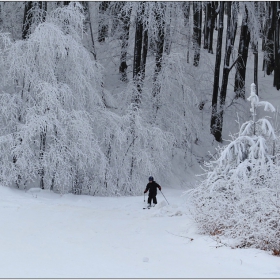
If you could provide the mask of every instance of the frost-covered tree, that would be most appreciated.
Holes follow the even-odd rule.
[[[219,149],[215,160],[206,163],[206,177],[198,187],[187,192],[190,202],[192,206],[191,210],[198,225],[201,232],[215,236],[223,239],[223,243],[227,244],[233,247],[253,247],[268,250],[275,250],[279,251],[279,242],[280,234],[279,215],[280,207],[279,196],[280,192],[279,181],[280,168],[277,156],[275,146],[279,139],[275,134],[273,127],[267,118],[256,119],[256,111],[258,107],[263,106],[265,111],[275,111],[274,107],[268,102],[260,101],[256,93],[256,88],[254,84],[251,85],[251,94],[248,99],[251,103],[251,111],[253,118],[241,125],[238,135],[226,146]]]
[[[25,4],[23,21],[22,34],[22,39],[26,39],[29,35],[39,23],[45,21],[46,12],[47,8],[47,2],[43,1],[26,1]]]
[[[93,176],[102,178],[104,172],[105,158],[98,143],[98,135],[93,129],[101,116],[103,105],[100,95],[101,74],[97,65],[89,53],[82,45],[83,25],[84,18],[81,5],[77,3],[71,3],[67,6],[58,8],[48,14],[44,23],[39,24],[26,40],[18,40],[5,50],[5,65],[6,69],[5,86],[1,95],[1,146],[1,182],[10,185],[15,184],[20,188],[28,187],[39,182],[41,188],[53,189],[62,192],[82,190],[82,188],[91,186],[93,182]]]

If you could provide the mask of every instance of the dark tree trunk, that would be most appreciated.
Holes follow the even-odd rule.
[[[42,189],[46,188],[44,186],[44,180],[45,170],[43,166],[43,160],[45,152],[46,146],[46,134],[47,128],[45,128],[45,130],[40,133],[40,158],[41,168],[39,174],[40,172],[40,188]]]
[[[41,16],[40,21],[43,22],[45,21],[46,14],[47,8],[47,2],[43,1],[26,1],[25,4],[24,15],[23,24],[22,35],[22,39],[27,39],[31,32],[31,28],[33,23],[34,23],[34,13],[37,9],[40,10],[41,10]],[[31,10],[34,9],[34,12]]]
[[[158,76],[161,71],[162,65],[162,59],[164,48],[165,32],[164,34],[165,23],[163,19],[164,15],[160,14],[159,14],[157,10],[155,10],[155,16],[156,20],[158,23],[158,32],[156,42],[156,53],[155,68],[153,80],[153,85],[152,94],[155,99],[160,92],[160,86],[157,80],[158,80]],[[159,107],[158,106],[158,102],[155,101],[154,105],[155,113],[156,113]],[[158,6],[163,9],[163,4],[164,3],[158,2]]]
[[[225,55],[223,73],[222,82],[219,101],[219,109],[218,116],[217,129],[215,135],[215,137],[216,141],[221,142],[222,140],[222,135],[223,119],[224,109],[227,91],[228,79],[229,73],[231,68],[230,65],[230,58],[234,42],[236,32],[232,24],[232,14],[231,10],[232,2],[228,0],[227,5],[227,31],[226,42]],[[235,23],[233,20],[233,24],[235,25]]]
[[[194,23],[193,32],[193,38],[194,56],[194,60],[193,65],[198,67],[200,58],[201,38],[201,34],[202,16],[202,3],[200,2],[193,2],[193,25]]]
[[[236,93],[236,98],[242,97],[241,98],[245,99],[245,85],[246,69],[248,53],[250,38],[250,32],[248,28],[248,11],[246,5],[245,7],[245,15],[243,16],[240,34],[240,39],[239,43],[238,56],[240,57],[238,65],[235,76],[234,92]]]
[[[142,41],[143,25],[138,16],[136,19],[135,39],[134,54],[133,73],[133,78],[136,79],[136,78],[139,74],[141,69],[140,70],[141,60]]]
[[[183,2],[182,9],[183,9],[184,17],[184,23],[186,28],[187,46],[187,63],[189,63],[189,55],[190,45],[191,37],[190,20],[190,2]]]
[[[254,61],[254,83],[256,87],[256,95],[258,95],[258,43],[254,44],[253,43],[253,47]]]
[[[225,54],[224,65],[222,82],[220,96],[220,103],[217,121],[217,128],[215,136],[216,141],[221,142],[222,140],[223,119],[224,113],[224,109],[226,98],[227,93],[228,77],[230,69],[230,57],[232,49],[232,43],[233,36],[232,32],[231,19],[231,6],[232,2],[228,0],[227,5],[227,28],[226,45]]]
[[[270,4],[269,2],[265,2],[264,5],[264,18],[265,18],[263,26],[262,35],[263,35],[262,42],[262,50],[264,53],[263,59],[263,63],[262,70],[266,72],[266,59],[267,61],[266,54],[266,43],[267,39],[268,31],[270,24],[270,18],[269,20],[270,12]]]
[[[168,56],[170,54],[171,48],[171,42],[172,44],[171,37],[171,25],[172,13],[171,9],[166,10],[166,7],[164,10],[165,17],[164,22],[165,27],[164,42],[164,54],[165,52]],[[167,5],[165,4],[164,4],[162,5]]]
[[[145,30],[143,34],[143,45],[142,49],[141,64],[141,75],[142,81],[144,80],[145,76],[146,62],[148,50],[148,30]]]
[[[204,31],[204,44],[203,48],[206,49],[210,48],[209,47],[209,39],[210,31],[211,13],[211,2],[209,1],[207,1],[205,5],[205,14]]]
[[[269,20],[269,25],[266,43],[265,45],[266,61],[266,74],[269,75],[271,74],[274,69],[275,64],[274,49],[274,38],[276,19],[276,2],[272,1],[271,2],[269,9],[269,15],[270,13]]]
[[[138,107],[140,103],[141,88],[142,84],[141,73],[141,64],[142,44],[143,28],[143,24],[141,18],[141,16],[144,11],[144,4],[145,3],[141,2],[138,9],[137,14],[136,20],[135,39],[134,51],[133,72],[133,76],[134,84],[135,82],[137,88],[137,92],[135,96],[133,98],[133,103]]]
[[[279,2],[273,2],[274,6],[276,6],[276,9],[274,9],[275,23],[274,42],[274,52],[275,58],[274,77],[273,85],[278,91],[280,88],[280,53],[279,34],[280,29],[279,26],[280,22],[279,15],[280,17],[279,6]]]
[[[215,2],[211,1],[210,4],[209,9],[210,7],[210,16],[209,27],[208,44],[208,53],[214,54],[213,53],[213,36],[215,24],[215,21],[217,17],[218,13],[216,11],[215,6]]]
[[[219,84],[220,71],[221,59],[222,44],[223,34],[223,29],[224,9],[224,1],[220,1],[219,17],[218,30],[218,34],[216,52],[216,59],[215,63],[214,80],[213,88],[212,103],[212,111],[210,129],[211,132],[214,136],[216,140],[218,138],[217,131],[217,122],[218,124],[217,113],[218,98]]]
[[[218,28],[218,19],[219,18],[215,17],[215,29],[217,32]],[[218,7],[219,3],[218,5],[219,2],[217,1],[213,2],[215,3],[215,11],[217,11]]]
[[[254,56],[254,83],[256,87],[256,95],[258,95],[258,41],[259,37],[256,38],[255,37],[252,43],[253,52]],[[255,1],[254,4],[255,12],[254,10],[255,16],[258,20],[260,20],[259,3],[260,2]],[[260,29],[259,32],[261,31]]]
[[[143,37],[142,39],[143,33],[143,27],[142,16],[144,12],[145,2],[139,2],[138,6],[136,18],[135,39],[134,51],[133,74],[133,78],[136,89],[134,92],[132,99],[133,111],[130,128],[131,133],[132,141],[130,145],[132,152],[131,160],[130,175],[130,180],[132,180],[136,160],[135,151],[135,142],[137,138],[137,134],[135,125],[135,121],[136,115],[135,113],[138,109],[141,102],[142,83],[141,66],[142,45]]]
[[[121,74],[121,80],[123,81],[127,81],[127,62],[126,64],[127,58],[127,52],[129,36],[130,19],[131,13],[131,8],[127,13],[123,11],[121,13],[121,18],[120,16],[122,30],[121,41],[122,41],[121,48],[121,54],[119,71]],[[124,1],[123,4],[124,5],[125,5]]]
[[[31,24],[32,20],[32,13],[29,12],[33,6],[33,2],[31,1],[25,1],[24,15],[23,24],[22,35],[22,39],[27,39],[27,38],[30,33]]]
[[[100,13],[102,18],[99,23],[98,34],[98,41],[100,42],[104,42],[106,37],[108,37],[108,24],[105,22],[104,15],[106,12],[109,6],[110,1],[102,1],[99,7],[99,13]]]
[[[38,4],[39,9],[41,9],[43,13],[42,20],[42,22],[45,22],[47,9],[47,2],[45,1],[39,1]]]

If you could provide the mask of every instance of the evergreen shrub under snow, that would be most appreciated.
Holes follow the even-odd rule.
[[[230,144],[218,150],[216,159],[205,164],[207,170],[206,177],[198,187],[187,192],[191,205],[191,211],[198,224],[200,232],[224,239],[224,243],[233,247],[253,247],[271,251],[275,254],[279,254],[280,250],[280,205],[279,196],[280,188],[279,184],[280,178],[280,169],[276,147],[279,139],[275,134],[274,130],[268,118],[264,118],[256,120],[256,108],[263,105],[265,111],[275,111],[274,107],[269,103],[264,101],[260,102],[258,97],[255,93],[255,84],[251,85],[251,95],[248,99],[251,103],[251,110],[253,119],[244,123],[241,127],[238,136],[233,139]]]

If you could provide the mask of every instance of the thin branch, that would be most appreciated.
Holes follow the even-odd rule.
[[[189,241],[193,241],[195,239],[184,236],[174,234],[170,232],[166,230],[166,232],[168,232],[168,233],[173,235],[176,236],[186,238],[191,240]]]
[[[232,65],[229,69],[229,73],[231,70],[238,61],[239,60],[241,56],[239,55]]]

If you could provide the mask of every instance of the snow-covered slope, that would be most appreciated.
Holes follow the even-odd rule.
[[[231,249],[215,242],[209,237],[197,235],[195,225],[188,215],[182,194],[182,190],[169,189],[162,186],[164,194],[170,204],[168,206],[161,193],[158,193],[158,205],[148,210],[142,210],[148,200],[146,195],[144,204],[144,196],[128,197],[99,197],[67,195],[61,196],[48,191],[37,189],[31,189],[25,192],[0,186],[0,261],[1,265],[0,274],[1,278],[143,278],[280,278],[279,258],[274,257],[263,251],[252,249]]]

